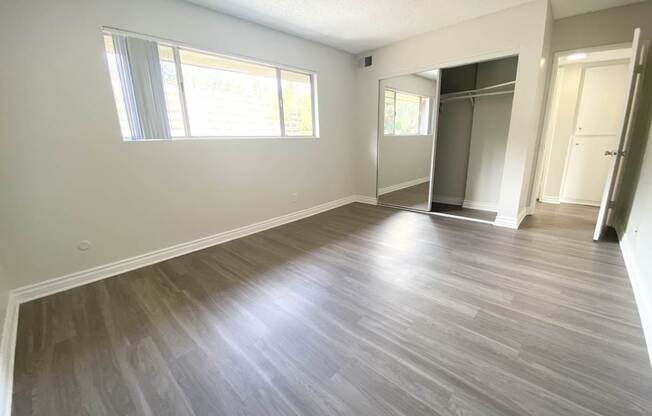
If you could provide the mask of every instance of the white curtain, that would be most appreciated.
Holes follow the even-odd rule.
[[[155,42],[133,37],[114,36],[114,42],[118,63],[119,72],[124,90],[131,91],[123,91],[127,105],[127,110],[134,139],[169,139],[171,136],[167,112],[157,43]]]

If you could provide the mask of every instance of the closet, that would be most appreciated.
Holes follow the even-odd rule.
[[[379,83],[378,154],[377,189],[378,203],[387,206],[493,223],[497,215],[516,78],[517,56],[447,68],[439,68],[382,79]]]
[[[511,113],[517,66],[517,56],[450,68],[441,69],[440,92],[435,143],[431,211],[486,221],[493,222],[497,213]]]

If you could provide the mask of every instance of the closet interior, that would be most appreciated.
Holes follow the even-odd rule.
[[[441,90],[435,150],[432,211],[494,222],[497,213],[512,106],[517,64],[517,57],[501,59],[441,70]]]
[[[399,76],[380,81],[379,131],[378,144],[378,204],[493,223],[497,215],[514,92],[518,57],[505,58]]]

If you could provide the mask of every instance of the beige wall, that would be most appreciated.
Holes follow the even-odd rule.
[[[381,135],[379,159],[378,185],[380,189],[430,176],[432,144],[432,135],[424,136],[389,136]],[[424,96],[434,97],[437,91],[437,82],[426,78],[410,74],[381,81],[381,91],[387,87]],[[379,112],[384,111],[384,104],[381,100],[379,104]],[[379,125],[379,129],[384,128]]]
[[[0,262],[6,269],[6,287],[15,288],[120,260],[352,195],[353,181],[354,57],[346,53],[232,18],[180,1],[132,0],[38,1],[3,0],[0,4],[0,139]],[[104,55],[100,26],[105,25],[175,40],[206,50],[249,57],[317,71],[318,77],[321,139],[306,139],[122,142]],[[83,252],[76,249],[79,240],[90,239],[93,248]],[[298,202],[292,202],[292,193],[298,193]]]

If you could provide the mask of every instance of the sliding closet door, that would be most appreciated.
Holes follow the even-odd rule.
[[[611,207],[614,194],[618,185],[621,167],[623,163],[623,159],[628,149],[633,127],[633,120],[637,110],[640,92],[648,42],[644,45],[640,38],[640,28],[635,29],[632,47],[632,54],[629,66],[627,96],[625,110],[620,125],[618,140],[618,145],[612,150],[605,152],[605,157],[611,158],[609,173],[602,197],[596,226],[594,234],[594,240],[600,240],[607,225],[609,217],[609,212]]]
[[[428,211],[432,210],[435,167],[436,156],[438,124],[441,90],[441,70],[436,70],[436,76],[438,80],[435,96],[432,99],[432,112],[430,126],[431,124],[432,138],[431,164],[430,171],[430,184],[428,194]]]

